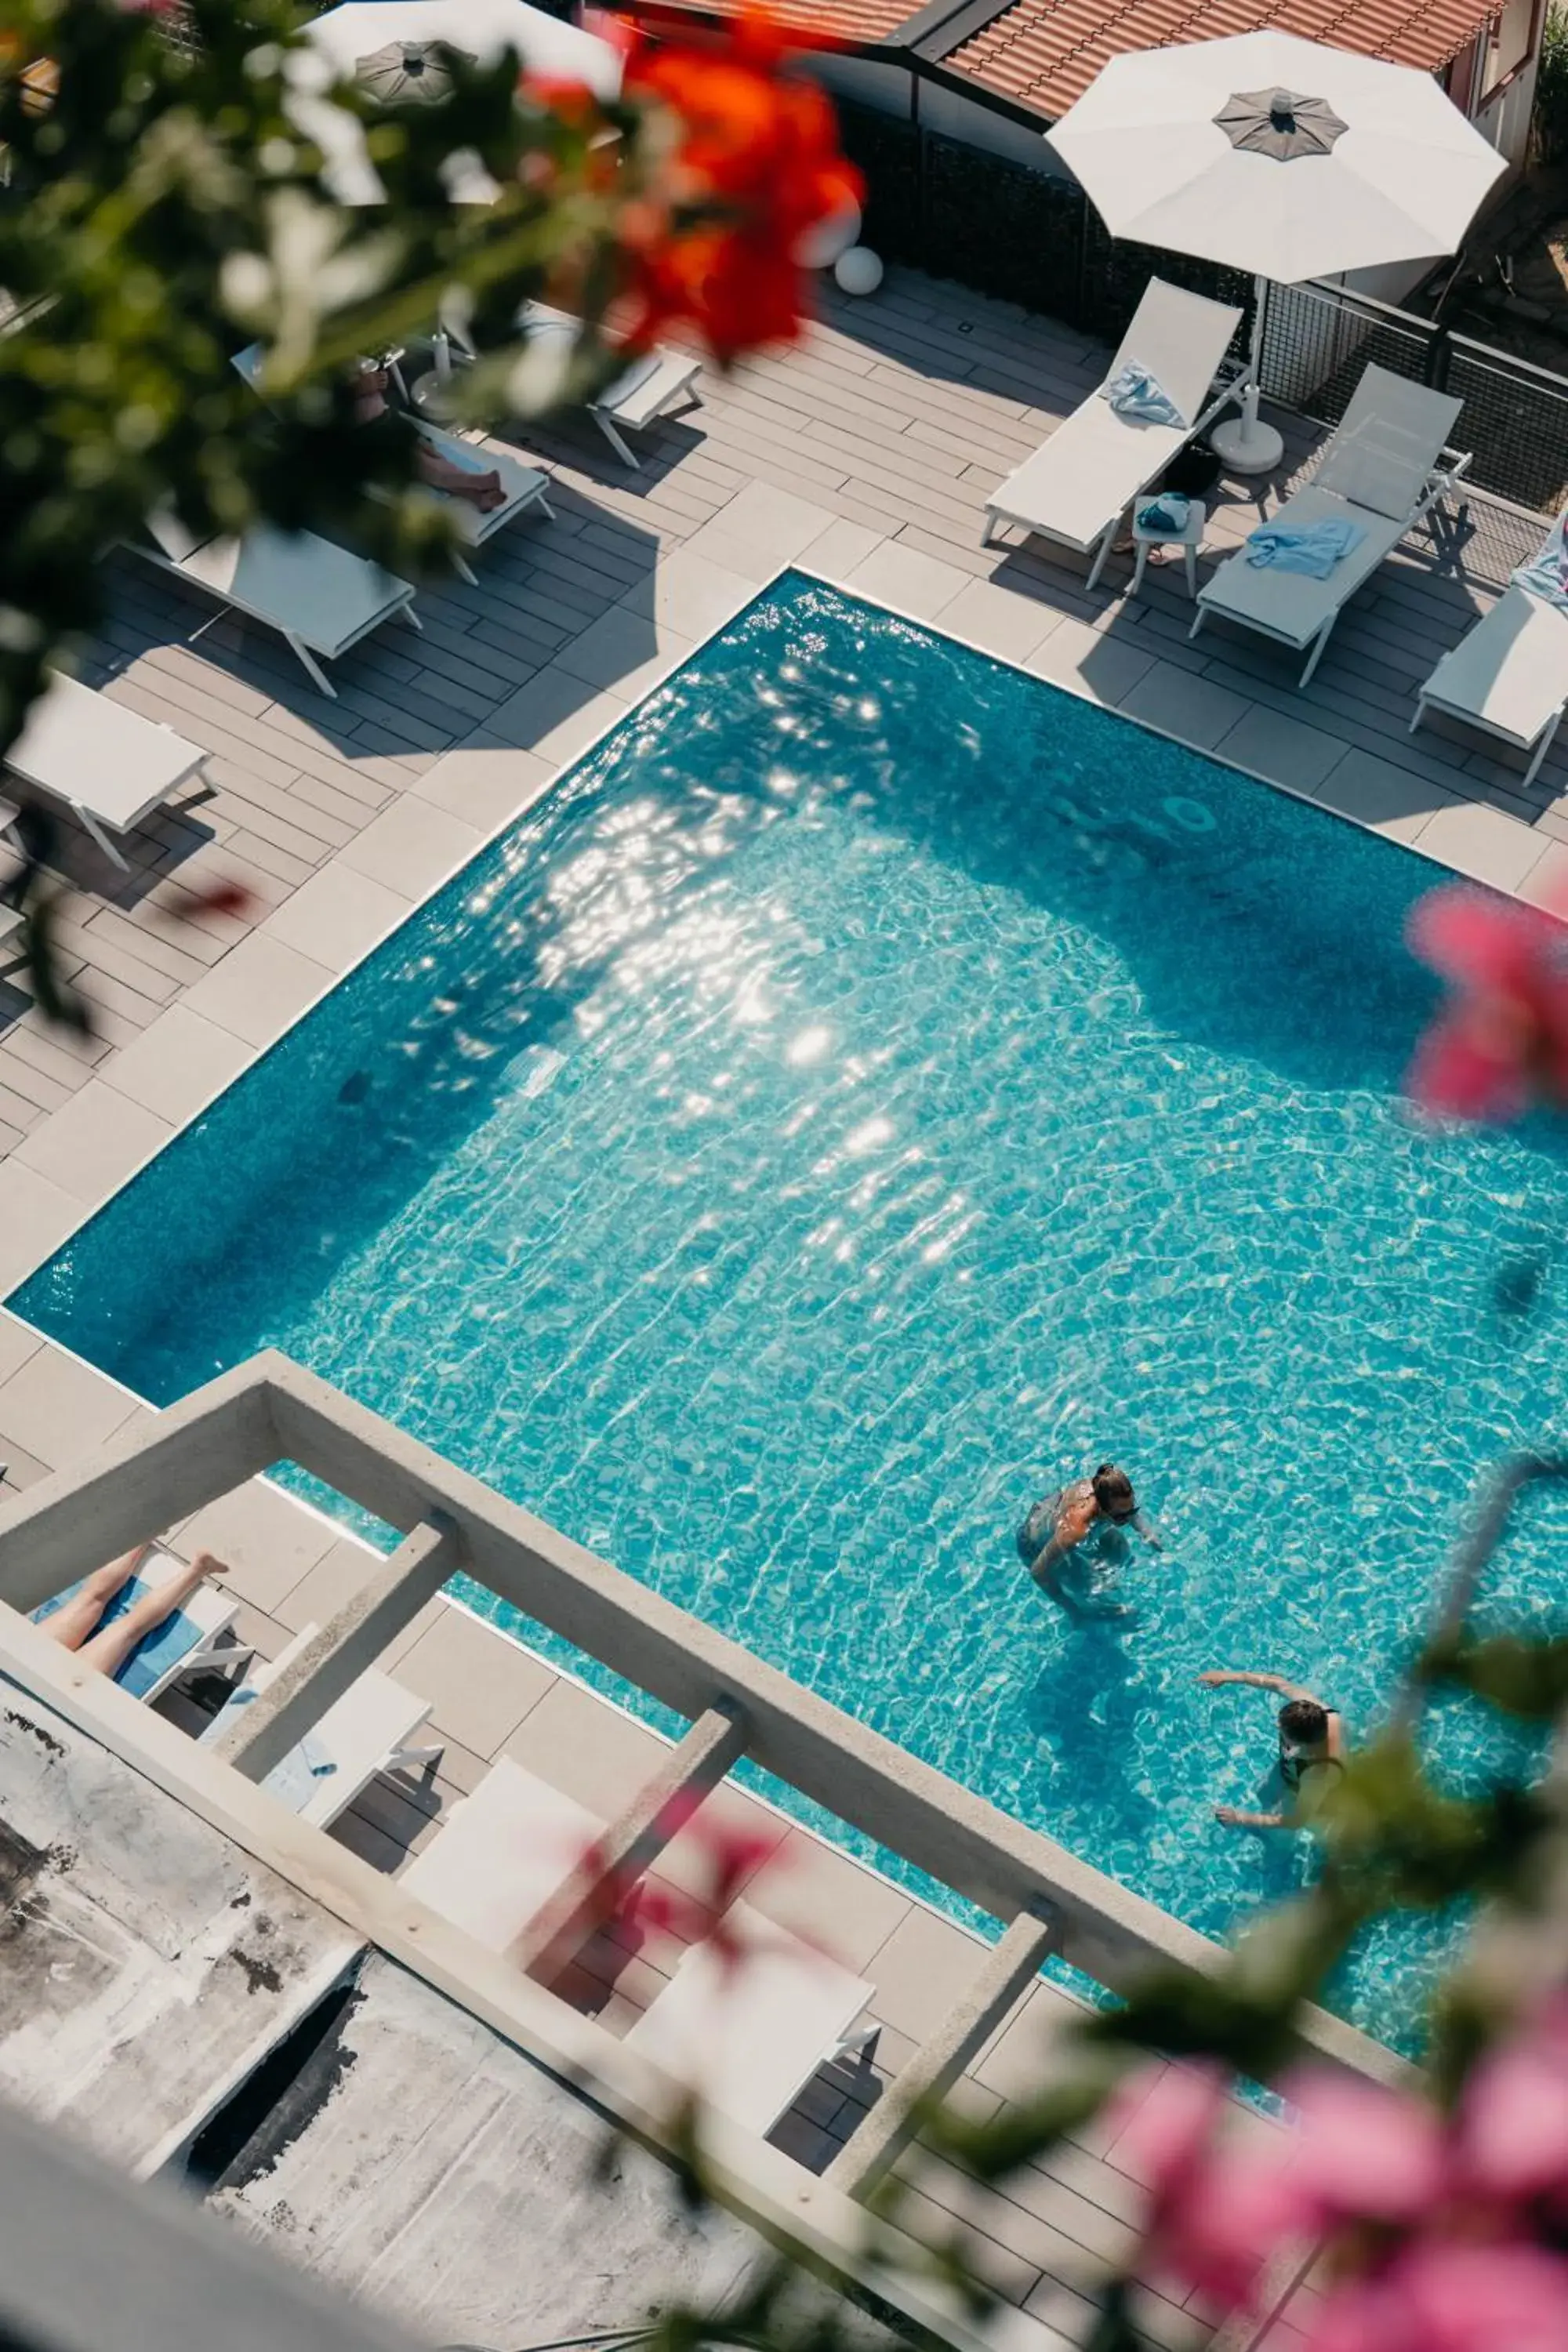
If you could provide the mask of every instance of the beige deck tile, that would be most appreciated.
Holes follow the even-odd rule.
[[[134,1397],[100,1372],[51,1344],[28,1356],[0,1386],[0,1456],[12,1443],[53,1469],[92,1454],[142,1410]],[[100,1563],[87,1562],[84,1570]]]
[[[40,1334],[31,1326],[5,1309],[0,1309],[0,1383],[6,1381],[28,1361],[44,1343]]]
[[[331,1524],[302,1507],[286,1493],[258,1477],[205,1507],[175,1530],[179,1552],[189,1559],[198,1548],[208,1549],[230,1567],[229,1590],[284,1622],[283,1604],[304,1575],[326,1556],[337,1539]]]
[[[867,1971],[876,1984],[875,2014],[920,2043],[936,2032],[985,1962],[985,1948],[965,1930],[915,1905],[870,1958]]]
[[[802,1828],[794,1827],[781,1845],[775,1862],[747,1891],[747,1901],[766,1916],[817,1940],[847,1966],[863,1971],[913,1907],[910,1900],[885,1880]]]
[[[346,971],[380,940],[408,910],[411,894],[350,868],[341,859],[312,876],[269,916],[256,937],[278,942],[337,974]]]
[[[756,480],[746,483],[721,509],[715,521],[703,529],[721,532],[751,549],[773,570],[793,561],[817,540],[835,520],[830,509],[763,481]]]
[[[377,1555],[350,1538],[331,1541],[329,1548],[278,1601],[277,1614],[294,1632],[308,1623],[322,1625],[353,1599],[379,1564]]]
[[[999,584],[994,581],[977,579],[967,583],[940,614],[941,627],[1009,662],[1025,663],[1063,619],[1059,610],[1029,593],[1027,588]]]
[[[1548,839],[1539,858],[1518,887],[1518,895],[1529,903],[1549,908],[1559,914],[1568,908],[1568,844]]]
[[[657,618],[618,604],[602,614],[560,651],[552,666],[601,688],[609,688],[631,701],[651,689],[692,650],[694,641]]]
[[[190,1009],[187,1002],[168,1007],[134,1042],[119,1051],[107,1069],[105,1084],[175,1128],[183,1124],[232,1081],[253,1057],[248,1043]]]
[[[88,1206],[97,1207],[170,1137],[171,1124],[112,1087],[104,1078],[94,1077],[59,1108],[37,1125],[16,1148],[13,1160]]]
[[[300,953],[279,939],[258,932],[240,943],[198,982],[184,999],[185,1008],[227,1029],[258,1049],[271,1044],[329,984],[333,973],[326,964]]]
[[[1118,706],[1152,667],[1157,656],[1153,648],[1138,643],[1135,627],[1131,625],[1107,631],[1096,630],[1070,615],[1065,615],[1026,660],[1026,667],[1038,675],[1109,707]]]
[[[83,1205],[79,1199],[11,1157],[0,1160],[0,1290],[7,1290],[50,1254],[83,1219]]]
[[[701,639],[722,625],[754,597],[754,583],[681,547],[661,560],[649,578],[640,581],[619,600],[623,608],[654,620],[692,640]]]
[[[551,1668],[461,1608],[445,1605],[434,1622],[396,1660],[395,1677],[429,1703],[437,1729],[461,1740],[475,1752],[493,1756],[511,1737],[556,1681]]]
[[[1158,659],[1120,702],[1121,710],[1197,749],[1209,750],[1220,741],[1248,711],[1246,699],[1206,677]]]
[[[607,1823],[636,1796],[668,1756],[668,1748],[654,1733],[575,1683],[558,1678],[510,1736],[502,1737],[501,1750],[574,1799]]]
[[[500,743],[529,751],[553,768],[574,760],[625,714],[629,705],[626,698],[552,667],[544,669],[500,703],[486,722],[485,735]]]
[[[446,755],[409,787],[409,795],[452,814],[486,836],[515,816],[546,788],[555,772],[554,762],[517,748],[481,740],[463,745]]]
[[[1543,838],[1528,826],[1495,809],[1469,802],[1437,811],[1417,835],[1419,847],[1472,878],[1510,892],[1524,882],[1543,854]]]
[[[935,622],[969,582],[967,573],[954,565],[905,546],[900,540],[888,540],[862,559],[844,583],[849,589],[918,618]]]
[[[1347,753],[1345,740],[1303,720],[1294,719],[1261,705],[1251,705],[1214,747],[1221,758],[1232,761],[1272,782],[1306,793],[1315,793]]]
[[[1346,815],[1391,838],[1408,844],[1414,842],[1436,811],[1460,804],[1457,795],[1363,749],[1352,749],[1311,796],[1321,805]]]
[[[839,517],[803,550],[800,560],[805,568],[837,583],[844,583],[856,568],[869,558],[884,542],[884,534],[857,521]]]
[[[405,899],[422,899],[480,846],[483,828],[413,793],[398,798],[374,817],[342,854],[342,863]]]

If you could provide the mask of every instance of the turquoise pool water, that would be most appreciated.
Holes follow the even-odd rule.
[[[1302,1855],[1214,1825],[1215,1801],[1250,1802],[1272,1752],[1269,1702],[1194,1685],[1212,1664],[1283,1671],[1367,1721],[1421,1622],[1477,1466],[1563,1422],[1565,1171],[1542,1137],[1431,1137],[1406,1123],[1397,1087],[1430,990],[1399,943],[1405,908],[1437,877],[1419,860],[942,638],[795,576],[758,602],[263,1060],[11,1301],[21,1313],[158,1402],[270,1343],[289,1352],[618,1563],[1129,1884],[1213,1933],[1300,1873]],[[1018,1565],[1014,1531],[1034,1496],[1110,1454],[1129,1467],[1166,1541],[1121,1571],[1133,1618],[1080,1631],[1040,1597]],[[1401,1930],[1360,1954],[1341,1994],[1348,2011],[1387,2035],[1406,2033],[1426,1937]],[[1533,1517],[1500,1563],[1499,1608],[1530,1617],[1553,1601],[1552,1525]],[[1455,1713],[1436,1734],[1449,1769],[1484,1769],[1481,1727]]]

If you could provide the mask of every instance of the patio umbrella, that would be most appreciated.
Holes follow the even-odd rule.
[[[416,95],[434,100],[450,86],[438,55],[443,46],[478,63],[492,65],[510,49],[527,68],[550,79],[582,82],[602,98],[614,98],[619,91],[622,58],[614,45],[519,0],[349,0],[302,26],[310,52],[300,56],[291,113],[329,158],[328,184],[341,203],[362,205],[381,201],[384,192],[366,152],[360,123],[320,97],[330,79],[358,79],[374,94],[398,103]],[[490,203],[498,191],[474,158],[453,157],[452,189],[455,202]],[[396,80],[399,68],[418,89]]]
[[[1113,236],[1173,248],[1285,284],[1373,266],[1437,257],[1456,250],[1482,199],[1506,168],[1504,159],[1468,124],[1428,74],[1268,31],[1114,58],[1048,135],[1050,144],[1078,178]],[[1257,422],[1257,383],[1249,387],[1240,423],[1217,428],[1210,439],[1233,471],[1262,472],[1279,460],[1280,436]],[[1254,373],[1262,311],[1261,289],[1255,319]]]
[[[355,78],[360,86],[382,103],[434,102],[447,96],[453,86],[448,57],[465,53],[450,51],[445,44],[398,40],[356,60]]]

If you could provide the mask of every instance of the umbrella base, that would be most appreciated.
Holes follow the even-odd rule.
[[[1210,429],[1207,440],[1229,474],[1254,475],[1271,471],[1281,462],[1284,447],[1282,436],[1272,426],[1244,415]]]

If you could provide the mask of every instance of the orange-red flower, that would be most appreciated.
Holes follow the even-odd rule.
[[[695,326],[721,363],[751,349],[794,339],[807,307],[808,277],[795,255],[809,233],[862,195],[861,176],[839,152],[833,105],[819,86],[790,68],[790,57],[806,39],[761,14],[747,12],[721,34],[632,47],[625,71],[625,94],[666,108],[679,125],[655,205],[630,209],[624,226],[634,310],[630,339],[646,343],[667,323]]]

